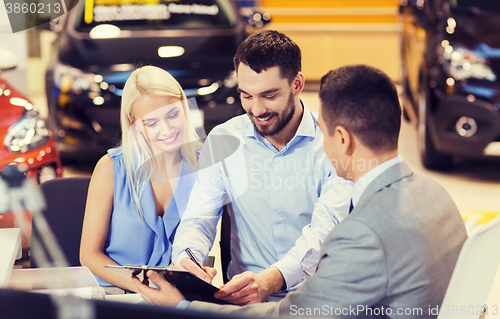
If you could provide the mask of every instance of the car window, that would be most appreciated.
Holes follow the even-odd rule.
[[[236,23],[236,14],[231,4],[226,0],[112,0],[82,0],[75,22],[75,30],[82,32],[90,32],[93,28],[102,24],[110,24],[116,26],[122,30],[132,30],[179,29],[221,29],[234,27]]]
[[[474,8],[483,11],[498,13],[500,12],[500,1],[494,0],[450,0],[450,5],[452,9],[465,10],[473,10]]]

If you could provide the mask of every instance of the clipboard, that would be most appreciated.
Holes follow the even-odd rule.
[[[175,286],[184,296],[189,301],[197,300],[220,304],[229,304],[231,303],[215,298],[214,295],[220,289],[192,274],[186,270],[170,269],[166,267],[147,266],[129,265],[119,266],[109,265],[104,268],[106,268],[127,278],[134,276],[138,277],[142,281],[148,270],[152,270],[156,271],[163,276],[163,278]]]

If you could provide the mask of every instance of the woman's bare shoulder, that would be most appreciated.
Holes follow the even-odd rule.
[[[97,179],[101,182],[105,181],[112,182],[113,182],[114,175],[113,168],[113,161],[110,155],[108,154],[107,154],[102,157],[101,158],[96,165],[92,174],[92,178],[93,180]]]

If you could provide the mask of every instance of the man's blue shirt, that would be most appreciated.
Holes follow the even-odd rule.
[[[320,247],[325,238],[336,225],[347,216],[352,192],[352,183],[337,176],[334,168],[323,150],[323,137],[315,116],[304,106],[302,119],[294,137],[279,151],[265,138],[258,133],[247,115],[238,116],[214,128],[210,133],[201,151],[196,181],[185,212],[175,236],[172,259],[174,264],[179,263],[181,258],[187,257],[183,250],[189,247],[200,260],[204,260],[211,248],[216,234],[216,226],[221,214],[221,206],[227,203],[231,218],[231,261],[228,271],[229,277],[248,270],[257,273],[271,266],[278,268],[282,274],[288,288],[292,288],[314,273],[319,259]]]

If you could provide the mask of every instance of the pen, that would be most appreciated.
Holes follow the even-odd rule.
[[[191,260],[200,268],[208,275],[210,279],[212,279],[211,277],[205,270],[198,261],[196,257],[193,252],[192,252],[190,248],[186,248],[185,251]]]

